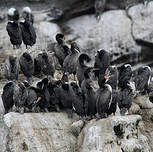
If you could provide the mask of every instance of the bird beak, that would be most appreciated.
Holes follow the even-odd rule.
[[[109,79],[109,76],[104,76],[104,77],[106,80]]]

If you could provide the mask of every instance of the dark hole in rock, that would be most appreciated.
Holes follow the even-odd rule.
[[[120,124],[116,126],[114,126],[114,131],[116,136],[122,137],[124,132],[123,131],[123,126]]]

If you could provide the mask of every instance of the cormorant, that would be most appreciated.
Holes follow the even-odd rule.
[[[21,69],[21,70],[25,76],[26,76],[29,83],[32,84],[32,78],[34,71],[34,63],[32,58],[30,54],[26,52],[24,53],[23,54],[20,58],[19,61]]]
[[[19,66],[17,58],[12,56],[9,56],[5,61],[5,75],[7,80],[11,81],[18,80],[19,68]]]

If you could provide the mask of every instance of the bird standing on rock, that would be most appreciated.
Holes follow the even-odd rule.
[[[26,52],[24,52],[21,57],[20,56],[19,62],[21,69],[21,70],[26,77],[27,77],[27,81],[31,84],[32,84],[32,78],[34,71],[34,63],[32,58],[30,54]]]
[[[96,105],[98,114],[98,118],[96,119],[106,118],[107,116],[108,111],[110,107],[112,100],[112,87],[108,84],[106,84],[108,79],[109,79],[109,77],[105,75],[102,76],[102,74],[99,78],[99,87],[101,87],[97,90],[96,95]]]
[[[63,68],[64,72],[68,72],[69,74],[73,74],[74,76],[75,77],[77,69],[77,63],[80,52],[80,50],[76,42],[72,42],[71,45],[71,52],[65,59],[63,64]]]
[[[18,80],[19,68],[19,66],[17,58],[12,56],[9,56],[5,61],[5,75],[7,80],[9,81],[13,81]]]
[[[59,32],[56,36],[56,40],[57,42],[54,47],[55,55],[56,56],[58,60],[60,65],[62,66],[60,67],[63,67],[63,63],[66,57],[70,52],[69,47],[65,44],[64,39],[64,35],[60,33]]]
[[[10,40],[13,46],[13,49],[19,49],[22,43],[22,33],[19,22],[18,19],[19,21],[19,14],[18,10],[14,8],[10,8],[8,11],[8,20],[9,20],[7,24],[6,29],[10,38]],[[16,53],[17,55],[17,52]]]

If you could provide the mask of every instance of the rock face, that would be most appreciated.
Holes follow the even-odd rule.
[[[83,126],[83,122],[79,121],[78,122],[74,119],[68,119],[66,113],[28,113],[22,114],[10,112],[4,116],[4,123],[0,133],[5,140],[0,140],[0,145],[4,144],[2,151],[20,152],[26,151],[31,152],[49,152],[47,151],[56,152],[117,152],[133,152],[138,151],[149,152],[150,150],[147,137],[141,134],[140,130],[138,129],[139,123],[141,120],[141,116],[137,115],[123,116],[115,116],[104,119],[97,121],[93,120],[88,123],[83,127]],[[76,130],[78,134],[78,138],[76,138],[72,131]],[[78,128],[83,128],[82,131]],[[8,127],[9,131],[6,131]],[[5,130],[3,131],[3,127]]]
[[[19,152],[27,151],[30,152],[50,152],[48,151],[55,152],[71,152],[75,150],[76,139],[70,132],[70,125],[72,124],[72,120],[67,118],[67,115],[63,113],[62,114],[58,113],[50,113],[46,114],[40,113],[35,114],[35,113],[29,114],[31,113],[23,114],[23,115],[16,113],[9,113],[4,116],[4,121],[5,123],[8,127],[10,129],[9,136],[10,139],[8,144],[10,151]]]
[[[68,21],[66,24],[68,34],[66,36],[69,41],[76,40],[84,50],[88,52],[93,55],[94,55],[97,50],[100,49],[104,49],[108,51],[112,54],[113,54],[113,59],[111,60],[116,60],[121,57],[124,56],[133,54],[138,55],[140,52],[140,47],[136,45],[136,44],[131,34],[131,21],[127,16],[125,12],[126,11],[117,10],[119,11],[111,11],[104,13],[101,17],[101,19],[98,23],[93,15],[84,16]]]
[[[96,121],[91,121],[83,130],[80,136],[79,142],[80,152],[124,152],[130,152],[141,151],[148,152],[150,151],[150,147],[147,143],[147,138],[140,133],[137,127],[138,127],[139,122],[141,119],[141,117],[137,115],[132,115],[130,116],[123,116],[125,117],[117,116],[113,117],[95,122]]]

